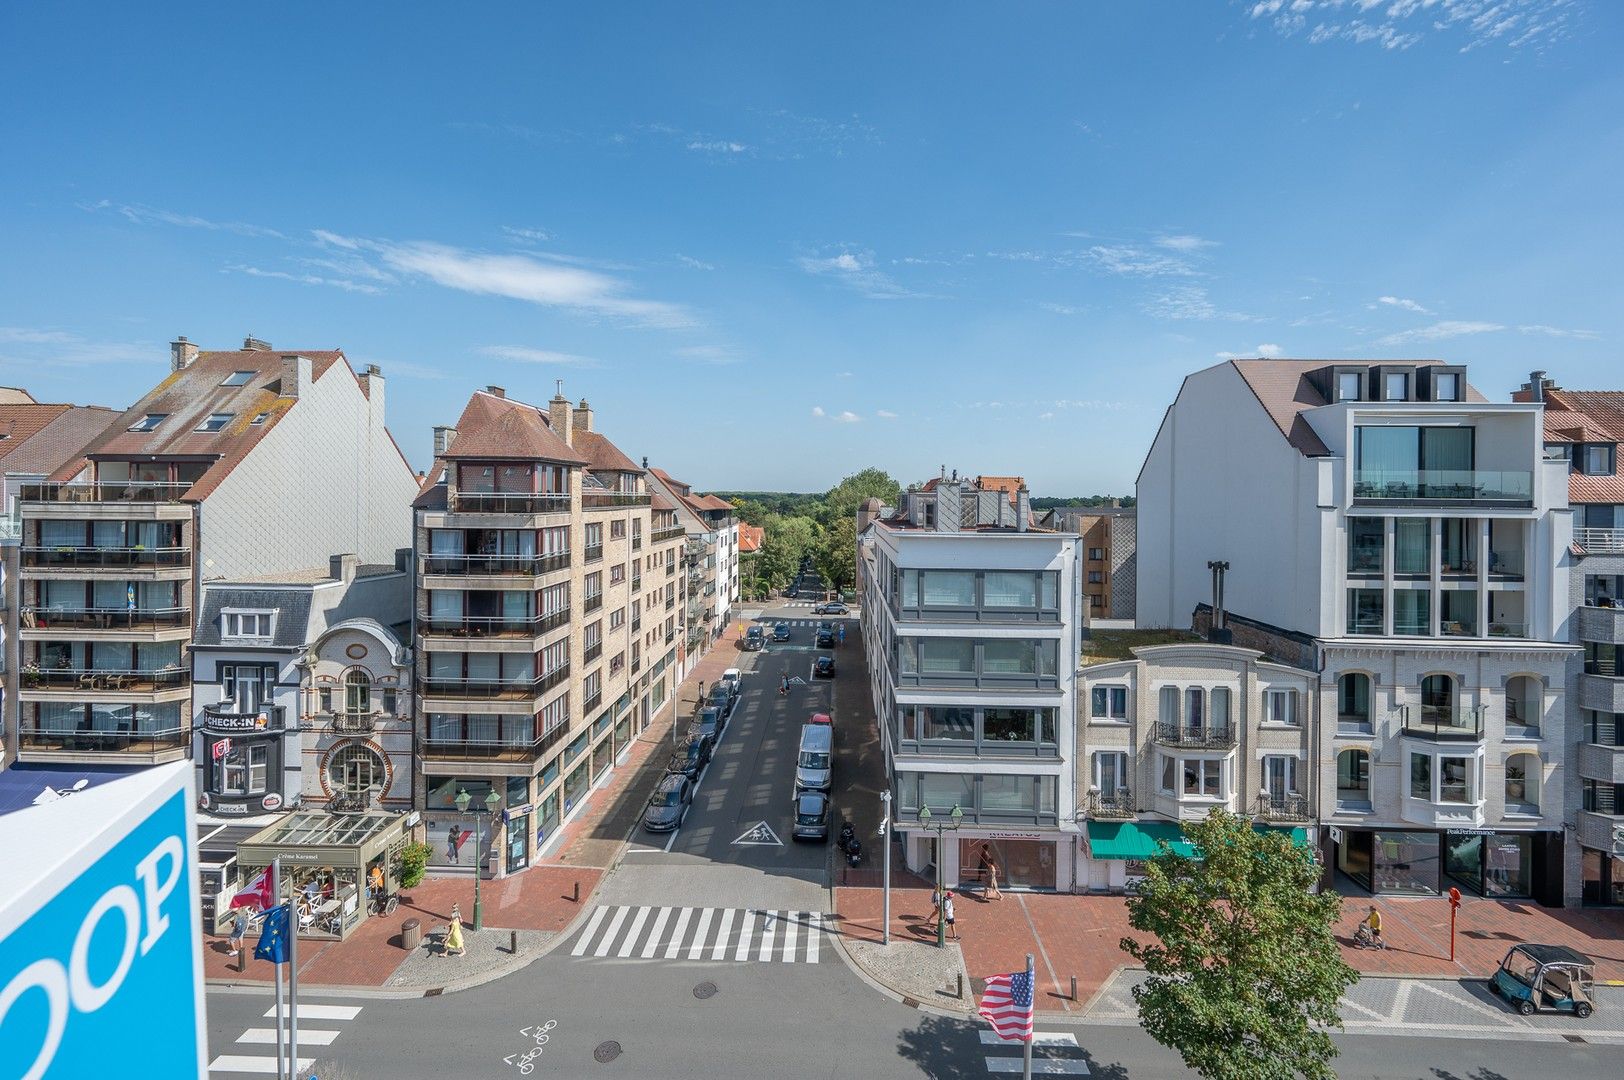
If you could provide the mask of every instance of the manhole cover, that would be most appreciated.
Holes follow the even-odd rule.
[[[620,1044],[615,1041],[607,1041],[598,1045],[594,1051],[594,1058],[601,1063],[611,1062],[620,1056],[622,1049]]]
[[[704,981],[694,987],[692,992],[695,998],[702,1000],[707,999],[715,995],[718,991],[717,986],[712,982],[708,981]]]

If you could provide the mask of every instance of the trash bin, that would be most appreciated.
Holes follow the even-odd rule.
[[[408,951],[414,950],[421,945],[422,935],[420,919],[414,918],[409,918],[404,920],[401,926],[402,947]]]

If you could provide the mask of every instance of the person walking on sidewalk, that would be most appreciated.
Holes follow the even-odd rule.
[[[787,696],[789,685],[789,678],[787,673],[781,673],[780,679],[779,696]]]
[[[983,898],[987,900],[1001,900],[1001,893],[998,886],[998,868],[993,850],[990,845],[984,845],[981,854],[981,868],[984,876],[985,886]]]
[[[243,946],[243,941],[250,923],[250,909],[245,906],[239,906],[232,910],[233,920],[229,944],[231,956],[238,956]]]
[[[464,955],[466,948],[464,940],[462,919],[459,905],[454,904],[444,944],[442,955],[447,956],[454,955]]]
[[[954,900],[952,891],[948,890],[943,896],[940,910],[942,919],[946,922],[948,937],[957,940],[955,921]]]

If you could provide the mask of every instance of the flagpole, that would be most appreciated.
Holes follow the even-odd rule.
[[[284,1009],[281,964],[273,964],[273,976],[275,988],[276,1058],[276,1074],[279,1080],[293,1080],[284,1071]],[[280,903],[280,857],[274,857],[269,868],[272,905],[272,910]],[[262,923],[262,936],[267,927]]]
[[[1027,1036],[1024,1043],[1023,1056],[1023,1080],[1031,1080],[1033,1064],[1033,1042],[1035,1035],[1035,1031]],[[1036,987],[1035,980],[1034,959],[1033,954],[1028,953],[1026,957],[1026,973],[1029,984],[1035,999]],[[1033,1006],[1035,1012],[1035,1000]]]
[[[299,1071],[297,1052],[298,1043],[297,1018],[297,943],[300,920],[291,899],[288,915],[289,1007],[289,1080],[297,1080]]]

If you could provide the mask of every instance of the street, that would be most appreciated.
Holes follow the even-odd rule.
[[[385,1080],[526,1076],[569,1078],[597,1075],[686,1078],[978,1078],[1020,1073],[1019,1048],[988,1043],[985,1025],[921,1012],[876,992],[851,969],[831,938],[828,884],[832,845],[789,840],[793,778],[799,728],[812,711],[834,715],[837,747],[865,745],[866,679],[855,617],[848,617],[846,645],[829,651],[839,661],[835,680],[812,678],[814,616],[805,606],[770,609],[760,618],[792,622],[792,641],[737,655],[745,686],[685,822],[675,834],[636,833],[618,868],[607,877],[579,926],[543,958],[503,979],[445,996],[405,998],[305,993],[301,1010],[301,1058],[342,1065],[344,1077]],[[1338,1074],[1350,1080],[1517,1080],[1560,1073],[1567,1080],[1616,1077],[1619,1049],[1553,1033],[1543,1042],[1508,1015],[1502,1034],[1481,1024],[1472,1039],[1449,1039],[1445,1020],[1436,1034],[1388,1036],[1374,1023],[1339,1038]],[[1071,1025],[1040,1019],[1036,1074],[1157,1079],[1185,1074],[1177,1058],[1133,1025],[1120,994],[1100,1002],[1102,1023]],[[211,1059],[269,1039],[269,990],[210,992]],[[874,779],[847,754],[837,757],[831,834],[852,806],[852,787],[871,803]],[[1595,1031],[1611,1030],[1618,1018],[1597,1012]],[[781,673],[805,680],[778,695]]]

